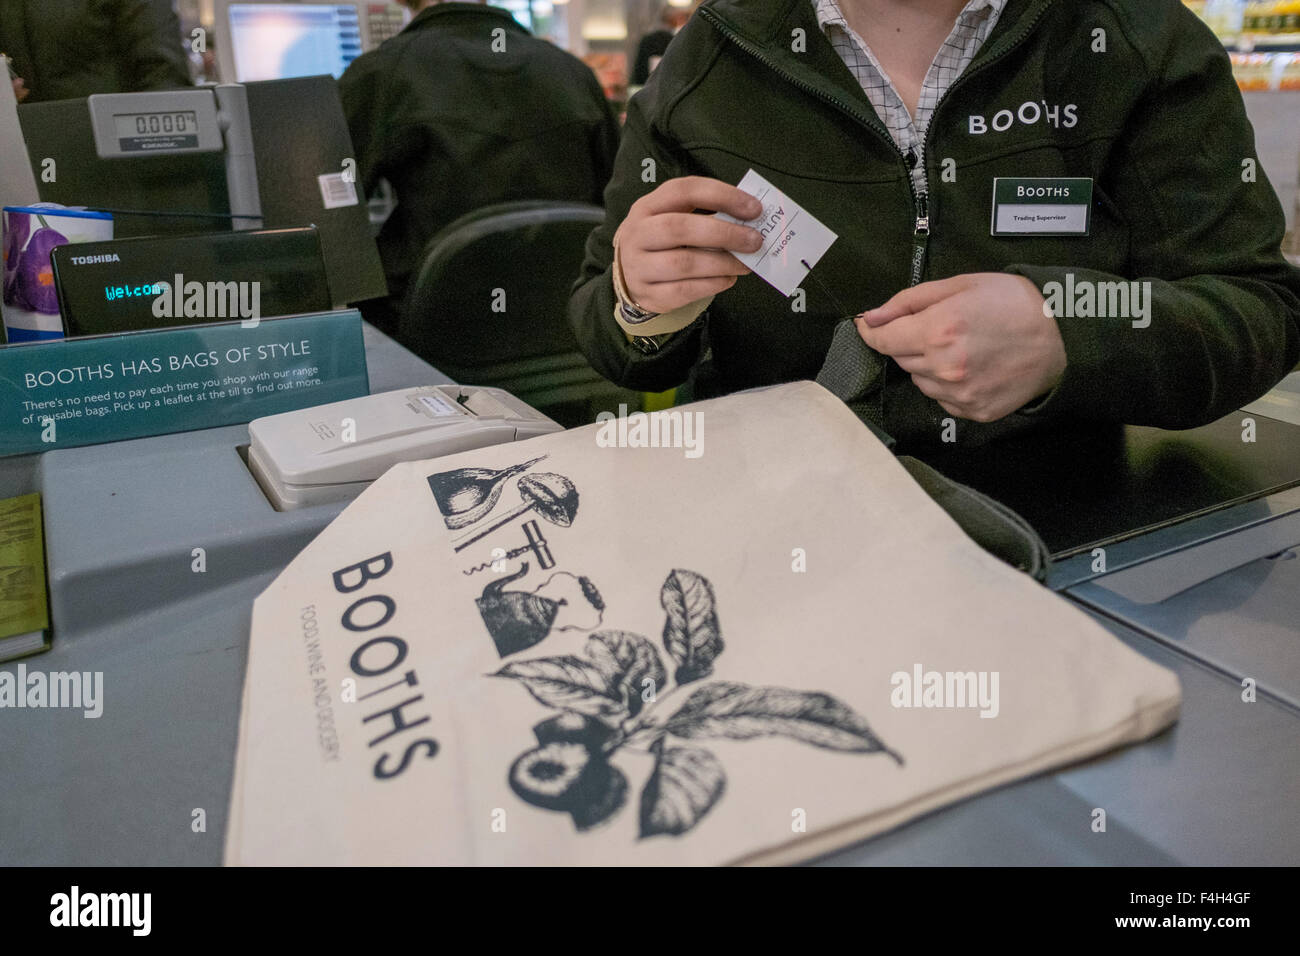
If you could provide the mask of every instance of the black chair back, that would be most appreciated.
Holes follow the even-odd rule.
[[[561,358],[567,366],[582,356],[565,316],[569,292],[579,272],[587,236],[603,219],[603,210],[594,205],[545,201],[499,203],[474,211],[450,223],[428,243],[421,265],[409,288],[397,336],[406,347],[456,379],[471,384],[493,384],[553,368]]]

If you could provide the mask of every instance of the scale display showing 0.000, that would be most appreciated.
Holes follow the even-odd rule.
[[[188,135],[198,134],[198,124],[196,111],[178,111],[176,112],[118,114],[114,115],[117,137],[124,139],[133,139],[138,137]]]

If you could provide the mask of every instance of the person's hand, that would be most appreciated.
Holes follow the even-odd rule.
[[[745,221],[761,215],[762,207],[758,200],[735,187],[715,179],[693,176],[670,179],[634,203],[618,230],[619,266],[626,290],[638,307],[662,314],[732,287],[739,276],[751,271],[727,251],[755,252],[763,243],[757,230],[694,212],[698,209],[725,213]]]
[[[911,376],[918,389],[955,416],[979,422],[992,422],[1014,412],[1052,389],[1059,382],[1066,366],[1066,353],[1057,323],[1044,308],[1045,300],[1037,288],[1025,277],[998,273],[978,273],[925,283],[903,290],[881,306],[857,316],[856,325],[866,345],[893,358]]]
[[[21,102],[26,99],[30,92],[25,86],[23,79],[20,77],[12,77],[12,88],[17,102]]]

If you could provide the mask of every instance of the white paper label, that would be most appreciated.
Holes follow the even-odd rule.
[[[319,175],[318,179],[324,208],[329,209],[358,205],[358,198],[354,182],[347,179],[343,172]]]
[[[754,196],[762,203],[763,210],[759,217],[743,223],[759,231],[763,238],[763,246],[755,253],[731,253],[739,260],[787,297],[791,295],[836,239],[837,235],[751,168],[738,184],[738,188]],[[742,222],[724,213],[716,213],[717,218],[732,222]]]
[[[435,417],[444,417],[464,414],[463,409],[440,394],[426,394],[417,396],[419,402]]]
[[[1069,233],[1086,234],[1088,230],[1088,207],[1084,205],[1055,205],[1001,205],[997,207],[995,234],[1012,233]]]

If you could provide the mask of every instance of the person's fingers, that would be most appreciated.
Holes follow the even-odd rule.
[[[911,374],[921,374],[941,382],[953,385],[965,382],[969,376],[969,356],[967,351],[959,346],[934,347],[930,345],[922,355],[906,355],[894,356],[895,360],[903,369]]]
[[[670,179],[634,204],[643,215],[655,215],[671,212],[685,213],[700,209],[726,213],[738,219],[747,221],[758,217],[762,211],[761,203],[751,195],[722,181],[706,177],[689,176]]]
[[[866,325],[873,327],[881,326],[904,315],[918,313],[966,288],[967,283],[961,275],[949,279],[927,282],[902,290],[881,306],[864,312],[861,317]]]
[[[665,313],[701,299],[718,294],[732,287],[738,279],[734,276],[719,277],[656,283],[645,287],[644,291],[633,292],[637,304],[648,310],[660,313]]]
[[[633,241],[644,251],[659,251],[687,247],[726,250],[751,254],[761,248],[762,238],[757,231],[749,227],[725,221],[706,215],[686,213],[669,213],[656,216],[641,223]]]
[[[663,252],[645,253],[638,259],[637,280],[639,284],[646,285],[690,279],[747,275],[751,270],[729,253],[704,249],[678,248]]]
[[[963,404],[956,399],[953,393],[953,385],[922,374],[911,374],[912,381],[923,394],[939,403],[946,410],[960,417],[969,417]]]
[[[937,373],[937,365],[935,357],[927,353],[920,355],[904,355],[894,356],[895,362],[905,371],[913,375],[924,375],[931,378],[939,379],[940,377]]]
[[[953,397],[950,393],[950,386],[946,383],[923,374],[913,373],[911,377],[914,383],[923,394],[937,401],[944,400],[952,401]]]
[[[928,323],[924,322],[920,316],[907,316],[906,321],[893,322],[877,327],[868,325],[863,315],[854,320],[860,334],[867,345],[878,352],[896,358],[907,356],[921,356],[925,354],[928,337]]]

